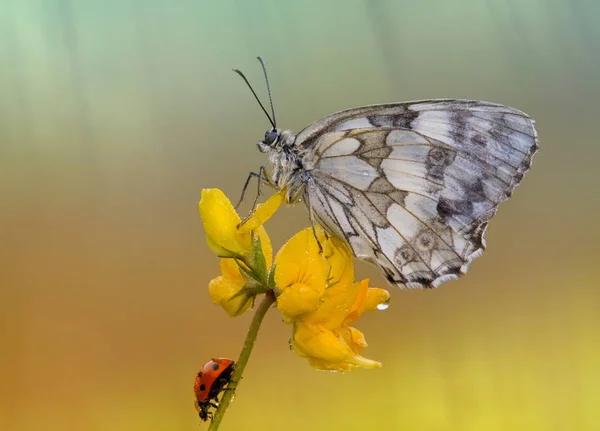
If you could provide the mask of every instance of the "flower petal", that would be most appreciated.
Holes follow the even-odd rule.
[[[309,315],[302,317],[303,322],[310,324],[320,324],[332,329],[339,327],[346,321],[348,314],[352,308],[361,290],[361,285],[358,283],[347,284],[339,283],[329,288],[325,292],[317,310]]]
[[[355,355],[349,358],[348,358],[346,362],[353,365],[363,368],[370,369],[376,369],[382,367],[382,363],[374,360],[369,359],[359,355]]]
[[[344,342],[330,330],[320,325],[314,325],[296,324],[293,339],[293,348],[303,356],[317,358],[324,361],[336,363],[343,362],[349,356],[354,354]]]
[[[319,370],[342,371],[351,371],[357,367],[368,368],[372,369],[381,367],[381,363],[365,358],[353,351],[346,341],[346,338],[354,339],[355,346],[359,346],[364,339],[361,340],[362,333],[352,328],[346,328],[346,337],[341,336],[320,325],[312,325],[296,324],[292,344],[293,349],[301,356],[309,358],[309,362],[311,366]]]
[[[240,285],[240,288],[245,284],[246,280],[242,274],[240,270],[238,265],[233,258],[221,258],[220,261],[220,266],[221,272],[223,277],[228,279],[230,282],[235,283]]]
[[[200,216],[203,222],[205,230],[208,246],[220,257],[232,257],[236,255],[248,256],[251,251],[251,233],[239,234],[236,227],[240,223],[240,219],[234,208],[223,192],[218,189],[204,189],[201,193],[201,198],[198,205]]]
[[[249,218],[244,221],[239,228],[239,233],[243,234],[251,231],[264,224],[269,219],[270,219],[280,206],[283,201],[284,196],[282,192],[270,196],[264,203],[257,205],[254,211]]]
[[[347,363],[341,362],[334,363],[315,358],[309,358],[309,365],[313,368],[317,370],[325,371],[329,371],[346,372],[354,370],[358,366]]]
[[[349,310],[344,322],[349,323],[353,322],[358,319],[364,310],[364,305],[366,300],[368,288],[368,279],[365,279],[360,282],[354,283],[353,286],[357,294],[353,303]]]
[[[346,244],[341,240],[335,236],[326,241],[320,239],[321,242],[325,244],[325,248],[324,253],[330,266],[329,276],[330,280],[329,284],[340,284],[344,286],[353,282],[354,278],[354,266],[351,252]]]
[[[370,287],[367,292],[367,294],[364,305],[364,311],[372,311],[378,309],[382,305],[388,303],[390,299],[390,295],[388,291],[384,289],[380,288],[376,288]]]
[[[275,258],[275,281],[276,285],[279,289],[283,290],[297,283],[309,285],[318,290],[324,291],[326,286],[326,276],[327,264],[323,256],[320,254],[318,245],[311,229],[307,228],[292,237],[280,250]]]
[[[229,315],[233,317],[241,314],[251,308],[253,301],[253,295],[243,291],[244,287],[237,282],[228,279],[222,276],[221,276],[214,279],[209,282],[209,293],[214,303],[221,306]]]
[[[357,329],[352,327],[348,327],[348,331],[349,343],[353,351],[357,353],[363,348],[367,347],[366,340],[363,333]]]
[[[312,311],[316,309],[323,292],[323,290],[310,285],[299,283],[295,283],[284,290],[277,298],[277,306],[284,318],[289,323],[292,319],[301,315]]]

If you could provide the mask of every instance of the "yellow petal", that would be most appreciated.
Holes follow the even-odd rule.
[[[347,342],[355,353],[357,353],[368,345],[365,338],[363,333],[357,329],[352,327],[348,327],[347,338]]]
[[[357,283],[348,284],[339,283],[334,286],[327,289],[324,294],[317,310],[309,315],[302,317],[303,322],[310,324],[320,324],[325,326],[330,329],[340,327],[346,321],[348,314],[351,310],[361,290],[361,285]]]
[[[233,283],[239,284],[240,288],[245,284],[246,280],[242,274],[240,270],[238,265],[233,258],[221,258],[220,261],[220,267],[222,276],[226,278]]]
[[[329,371],[346,372],[351,371],[357,368],[357,366],[348,363],[340,362],[334,363],[315,358],[309,358],[309,365],[316,370]]]
[[[366,300],[368,288],[368,279],[365,279],[360,282],[354,283],[354,287],[357,292],[355,299],[345,319],[345,323],[349,323],[354,321],[358,319],[364,310],[364,305]]]
[[[324,361],[337,363],[342,362],[348,357],[354,354],[344,342],[331,331],[319,325],[311,325],[297,324],[295,328],[293,339],[293,347],[295,351],[301,352],[303,356],[317,358]]]
[[[331,236],[328,241],[320,241],[325,244],[325,251],[324,253],[330,266],[329,276],[330,278],[329,284],[339,284],[346,285],[353,282],[354,278],[354,268],[352,254],[345,242],[344,242],[335,236]]]
[[[323,292],[323,290],[314,288],[313,286],[300,283],[296,283],[284,290],[277,298],[277,306],[286,321],[289,322],[293,319],[301,315],[312,311],[316,309]]]
[[[384,289],[380,288],[372,288],[372,287],[368,289],[366,299],[364,305],[364,311],[372,311],[377,309],[384,304],[388,304],[390,299],[390,295],[388,291]]]
[[[357,366],[362,368],[371,369],[375,369],[383,367],[380,362],[369,359],[359,355],[355,355],[347,358],[346,362]]]
[[[294,334],[292,345],[293,349],[301,356],[309,358],[309,362],[312,367],[322,370],[339,371],[350,371],[358,367],[372,369],[381,367],[381,363],[363,357],[352,350],[346,342],[345,338],[319,325],[310,325],[296,324]],[[356,337],[356,342],[360,342],[360,336],[353,333],[358,330],[346,330],[350,338]]]
[[[270,197],[263,203],[258,205],[250,217],[240,226],[239,231],[241,234],[249,232],[264,224],[269,219],[270,219],[280,206],[283,200],[283,194],[280,192]]]
[[[201,195],[201,199],[198,205],[200,216],[203,222],[209,247],[220,257],[231,257],[237,254],[238,255],[248,256],[251,251],[251,233],[239,234],[237,230],[237,226],[240,222],[240,218],[230,202],[222,191],[218,189],[203,189]]]
[[[209,282],[209,293],[214,303],[221,306],[229,315],[233,317],[241,314],[252,306],[252,295],[240,294],[242,290],[243,286],[222,276],[221,276],[214,279]]]
[[[284,290],[290,286],[299,283],[312,286],[316,290],[324,291],[326,287],[326,274],[328,265],[324,258],[319,251],[318,245],[310,228],[307,228],[292,237],[280,250],[275,258],[275,284],[279,289]]]

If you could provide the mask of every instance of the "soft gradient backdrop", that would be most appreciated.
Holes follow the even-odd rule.
[[[265,162],[255,145],[269,125],[244,84],[230,69],[242,68],[262,95],[266,92],[256,54],[267,59],[279,125],[296,131],[333,111],[366,104],[439,97],[484,99],[520,108],[537,119],[541,148],[530,174],[490,224],[487,252],[473,264],[468,276],[431,291],[393,291],[391,308],[364,317],[359,326],[370,344],[364,355],[383,361],[382,370],[337,374],[315,372],[288,348],[289,331],[275,311],[268,315],[236,399],[224,421],[222,430],[404,430],[411,431],[600,430],[600,405],[599,140],[600,3],[593,0],[317,1],[0,0],[0,429],[8,431],[197,430],[199,421],[193,406],[192,383],[197,368],[212,356],[237,357],[251,315],[231,319],[209,301],[206,283],[218,273],[218,262],[206,245],[196,206],[201,188],[220,187],[235,200],[248,173]],[[277,247],[309,221],[301,205],[280,211],[267,226]],[[357,276],[370,276],[374,285],[386,284],[376,269],[360,264]]]

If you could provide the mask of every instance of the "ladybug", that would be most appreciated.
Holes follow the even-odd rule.
[[[195,379],[194,390],[196,398],[195,405],[201,419],[205,421],[213,418],[213,414],[209,409],[218,407],[218,397],[230,380],[235,366],[235,362],[227,358],[214,358],[202,366]]]

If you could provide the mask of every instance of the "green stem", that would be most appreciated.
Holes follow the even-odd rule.
[[[217,430],[226,411],[235,394],[235,391],[241,378],[253,348],[262,322],[268,310],[275,301],[275,295],[270,289],[265,295],[262,301],[256,310],[248,331],[244,344],[230,381],[220,402],[208,431],[215,431]]]

